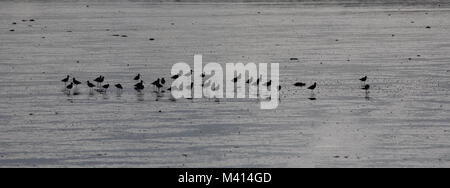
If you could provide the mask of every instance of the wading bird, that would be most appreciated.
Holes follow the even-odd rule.
[[[177,75],[174,75],[170,78],[174,79],[174,80],[179,78],[180,76],[180,74],[175,74]]]
[[[259,85],[262,79],[262,75],[260,75],[260,76],[256,81],[256,85]]]
[[[316,89],[317,85],[316,81],[315,83],[307,88],[308,89],[312,91],[314,91]]]
[[[77,80],[75,79],[77,78],[73,78],[72,81],[75,85],[76,87],[81,84],[81,82]]]
[[[93,80],[98,83],[96,84],[99,85],[102,83],[103,83],[104,79],[104,77],[102,76],[100,76],[95,79]]]
[[[306,86],[306,84],[301,82],[298,82],[293,85],[297,87],[302,87]]]
[[[235,83],[237,83],[238,80],[241,79],[242,75],[240,73],[237,77],[233,78],[232,82],[233,81]]]
[[[360,89],[368,91],[370,89],[370,85],[368,84],[366,84]]]
[[[139,73],[140,74],[136,74],[138,75],[134,77],[134,80],[137,81],[141,79],[141,74]]]
[[[116,84],[115,87],[120,90],[123,90],[123,88],[121,84]]]
[[[65,83],[65,85],[67,85],[68,80],[69,82],[70,77],[71,76],[67,75],[68,76],[60,81]]]
[[[109,88],[110,85],[108,84],[104,85],[101,87],[103,88],[105,93],[106,93],[108,88]]]
[[[152,84],[155,88],[159,83],[160,86],[160,78],[157,79],[157,80],[151,83],[151,86]]]
[[[252,77],[246,81],[246,84],[249,84],[253,82],[253,77]]]
[[[370,86],[371,85],[367,84],[365,85],[360,89],[365,90],[365,98],[366,100],[370,100],[369,92]]]
[[[144,89],[145,89],[144,82],[141,80],[142,81],[134,85],[135,86],[135,90],[140,91]]]
[[[95,86],[94,84],[93,84],[89,81],[86,82],[88,87],[92,90]]]
[[[365,83],[367,81],[368,77],[367,76],[363,76],[365,77],[358,79],[361,81]]]
[[[270,87],[272,84],[272,80],[269,80],[265,85],[265,86]]]
[[[67,91],[68,90],[74,89],[73,88],[73,83],[72,83],[66,86]]]

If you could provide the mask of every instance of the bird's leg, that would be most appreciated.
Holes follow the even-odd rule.
[[[370,99],[369,92],[367,89],[365,92],[365,99],[368,100]]]

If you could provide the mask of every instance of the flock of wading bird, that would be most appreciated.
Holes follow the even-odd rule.
[[[110,84],[103,84],[105,81],[105,77],[101,75],[94,79],[95,84],[90,81],[86,81],[86,85],[90,90],[90,94],[94,91],[98,92],[102,94],[107,94]],[[80,84],[82,86],[82,82],[78,80],[74,77],[67,75],[64,79],[60,80],[65,84],[64,92],[69,95],[79,95],[80,93],[76,90]],[[150,84],[153,86],[153,92],[160,94],[172,90],[171,86],[166,87],[166,82],[165,78],[159,78]],[[145,88],[145,85],[141,74],[139,73],[132,79],[137,82],[134,86],[134,90],[139,93],[143,92]],[[272,84],[272,79],[265,83],[261,83],[262,78],[260,77],[255,81],[251,78],[246,81],[247,85],[253,84],[253,85],[270,87]],[[366,83],[369,77],[365,76],[359,79],[362,82],[361,89],[365,91],[367,100],[368,94],[370,89],[370,85]],[[311,95],[310,100],[316,100],[315,96],[314,91],[318,86],[316,82],[306,88],[311,91]],[[124,88],[119,82],[114,85],[117,93],[121,93]],[[298,87],[306,87],[308,84],[301,82],[297,82],[292,85]],[[182,75],[182,71],[181,73],[171,76],[171,79],[174,80],[178,79]],[[236,83],[242,78],[242,74],[232,79],[233,82]],[[206,83],[204,79],[202,86],[204,88],[210,87],[210,82]],[[220,85],[217,86],[214,84],[211,86],[212,90],[217,90]],[[208,76],[204,73],[201,74],[202,79],[203,79]],[[191,82],[190,89],[194,89],[194,84],[195,83]],[[279,85],[277,90],[281,91],[282,87]],[[191,72],[185,75],[193,74],[192,69]]]

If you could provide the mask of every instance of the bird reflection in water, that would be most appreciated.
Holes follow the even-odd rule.
[[[139,102],[144,101],[144,95],[145,97],[144,92],[140,91],[141,92],[136,92],[136,95],[137,101],[141,101]]]
[[[311,93],[310,97],[308,99],[312,101],[318,100],[317,99],[315,93]]]

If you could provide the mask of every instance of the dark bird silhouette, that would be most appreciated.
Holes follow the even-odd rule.
[[[108,84],[104,85],[102,87],[105,91],[106,92],[110,85]]]
[[[134,85],[135,87],[141,85],[143,85],[145,83],[141,80],[140,82]]]
[[[141,79],[141,74],[138,74],[138,75],[134,77],[135,82],[136,81]]]
[[[364,77],[359,79],[360,81],[365,82],[366,82],[368,78],[369,77],[365,76]]]
[[[260,75],[260,76],[256,81],[256,85],[259,85],[262,79],[262,75]]]
[[[170,78],[174,79],[174,80],[179,78],[180,76],[180,74],[175,74],[177,75],[174,75]]]
[[[122,90],[123,88],[121,84],[117,84],[114,86],[118,89]]]
[[[135,86],[135,90],[140,91],[144,89],[145,89],[144,82],[141,80],[142,81],[134,85]]]
[[[75,85],[76,86],[80,85],[82,83],[79,81],[74,78],[73,77],[72,81]]]
[[[254,78],[251,78],[247,80],[246,83],[247,84],[248,84],[252,83],[253,79]]]
[[[94,87],[96,86],[89,81],[87,81],[87,86],[92,89]]]
[[[73,89],[73,83],[70,83],[70,84],[66,86],[66,89],[70,90]]]
[[[265,85],[265,86],[270,87],[272,84],[272,80],[268,81]]]
[[[241,80],[242,75],[240,73],[240,75],[232,79],[234,80],[232,80],[235,84],[240,78]]]
[[[159,92],[160,90],[163,86],[161,83],[161,79],[159,77],[157,80],[151,83],[154,87],[156,87]]]
[[[360,89],[368,91],[370,89],[370,85],[368,84],[365,85]]]
[[[100,76],[94,79],[95,82],[99,82],[99,83],[104,81],[103,76]]]
[[[135,87],[135,90],[140,91],[144,90],[146,88],[142,85],[139,85]]]
[[[67,77],[61,80],[62,83],[63,81],[66,85],[68,81],[69,81],[70,77],[71,76],[67,75]]]
[[[308,89],[314,91],[312,90],[316,89],[317,85],[316,81],[315,83],[307,88]]]
[[[160,83],[163,85],[166,83],[165,78],[161,78]]]
[[[157,80],[151,83],[151,85],[155,86],[156,87],[159,83],[160,85],[160,78],[157,79]]]
[[[206,73],[203,72],[201,75],[202,78],[205,78],[206,77]]]
[[[306,86],[306,84],[301,82],[298,82],[293,85],[297,87],[302,87]]]
[[[98,85],[102,83],[103,83],[104,79],[104,77],[102,76],[97,77],[95,80],[94,78],[95,83],[96,81]]]

